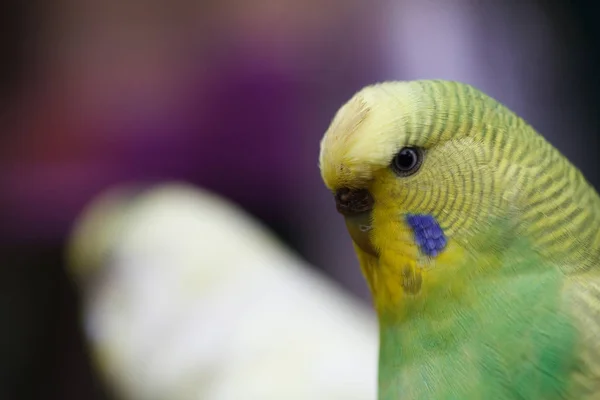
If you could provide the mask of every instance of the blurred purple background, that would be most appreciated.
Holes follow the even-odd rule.
[[[1,221],[0,316],[0,399],[107,399],[91,373],[78,328],[76,296],[62,269],[63,243],[75,217],[92,197],[114,183],[129,181],[187,180],[229,197],[265,222],[301,255],[368,302],[368,294],[343,223],[321,181],[317,164],[319,141],[338,107],[362,86],[382,80],[432,78],[454,79],[474,84],[518,112],[570,158],[597,188],[600,184],[598,168],[598,14],[582,2],[451,1],[261,0],[188,1],[182,0],[51,0],[44,2],[8,2],[1,14],[7,30],[1,44],[3,53],[0,149],[0,211]]]

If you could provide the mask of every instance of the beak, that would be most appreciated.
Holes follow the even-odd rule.
[[[354,243],[365,252],[377,257],[378,253],[373,246],[370,237],[370,232],[372,228],[371,212],[374,205],[374,200],[370,193],[364,189],[354,190],[346,188],[342,188],[337,191],[335,195],[336,205],[337,211],[344,216],[347,229]]]

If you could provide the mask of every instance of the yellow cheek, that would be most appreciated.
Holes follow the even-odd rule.
[[[374,285],[374,298],[376,306],[379,310],[385,309],[389,307],[394,307],[403,302],[406,297],[417,295],[421,290],[423,282],[423,270],[419,268],[415,260],[408,257],[397,255],[386,255],[379,260],[378,268],[375,274],[376,278]]]
[[[443,293],[458,296],[466,290],[467,281],[464,277],[460,267],[464,264],[464,250],[451,240],[444,251],[434,258],[427,257],[422,255],[413,241],[398,241],[394,249],[381,252],[379,259],[372,258],[370,262],[364,263],[362,259],[360,263],[367,266],[363,268],[372,292],[375,305],[378,311],[394,310],[396,316],[402,318],[402,311],[406,306],[424,302],[427,298],[432,299],[436,294]]]
[[[383,179],[373,184],[372,190],[377,203],[372,212],[373,226],[370,237],[373,247],[380,253],[377,258],[357,250],[363,271],[368,281],[376,308],[381,312],[387,309],[394,309],[396,314],[407,304],[423,302],[425,298],[430,298],[434,293],[445,292],[459,293],[463,291],[464,281],[460,267],[464,264],[464,250],[450,238],[446,247],[438,256],[432,258],[422,254],[415,242],[414,233],[403,217],[402,203],[394,196],[382,196],[390,191],[384,185],[389,180]]]

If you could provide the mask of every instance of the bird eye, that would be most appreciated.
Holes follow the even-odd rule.
[[[417,172],[420,167],[422,163],[423,157],[423,152],[420,148],[414,147],[404,147],[398,152],[392,161],[391,167],[395,173],[399,176],[404,177],[409,176]]]

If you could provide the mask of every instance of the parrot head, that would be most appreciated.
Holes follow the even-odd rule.
[[[327,187],[333,193],[338,211],[343,215],[363,271],[378,307],[393,304],[405,296],[418,294],[436,281],[445,280],[458,259],[463,259],[471,254],[493,254],[507,240],[511,240],[524,221],[534,230],[548,233],[549,222],[544,226],[531,220],[540,215],[549,215],[539,208],[549,196],[548,188],[562,186],[562,192],[549,191],[573,197],[565,188],[582,178],[555,149],[522,120],[498,102],[469,85],[445,81],[382,82],[362,89],[340,108],[322,139],[319,161],[322,177]],[[557,196],[548,203],[548,210],[567,197]]]

